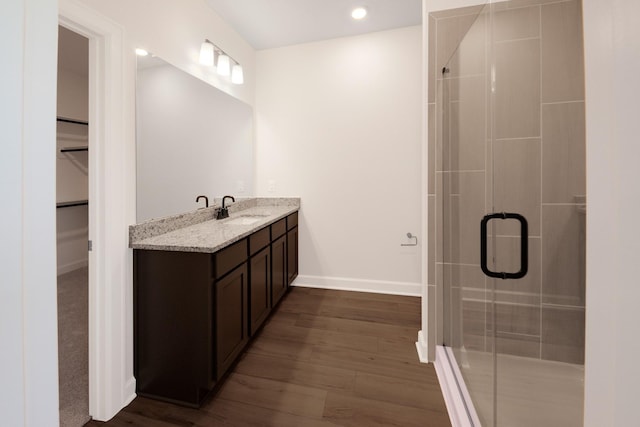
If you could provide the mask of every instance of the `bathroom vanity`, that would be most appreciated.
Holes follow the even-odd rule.
[[[134,250],[134,367],[138,394],[191,406],[198,407],[209,393],[216,389],[243,350],[287,291],[298,272],[298,219],[299,199],[251,199],[229,206],[230,217],[223,220],[213,220],[214,208],[201,209],[192,213],[146,222],[130,228],[131,246]]]

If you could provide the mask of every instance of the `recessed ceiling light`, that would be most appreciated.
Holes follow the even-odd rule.
[[[363,19],[367,15],[367,11],[366,8],[362,7],[359,7],[354,9],[353,10],[351,14],[351,15],[353,19],[359,20]]]
[[[144,49],[140,48],[136,48],[135,51],[138,56],[146,56],[150,53]]]

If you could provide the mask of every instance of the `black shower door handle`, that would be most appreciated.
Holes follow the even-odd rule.
[[[515,213],[495,213],[484,216],[481,222],[481,268],[485,275],[495,278],[508,279],[518,279],[523,277],[527,274],[528,268],[528,224],[526,218],[519,214]],[[520,270],[514,273],[502,272],[495,272],[490,270],[487,265],[487,224],[494,219],[515,219],[519,221],[521,226],[521,259]]]

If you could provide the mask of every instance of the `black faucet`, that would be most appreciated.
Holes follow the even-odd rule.
[[[227,218],[229,216],[227,207],[225,207],[225,202],[227,198],[230,198],[234,203],[236,199],[232,196],[228,196],[228,195],[223,197],[222,202],[222,206],[217,212],[216,219],[220,220],[221,219]]]
[[[209,208],[209,204],[208,197],[203,195],[198,195],[196,199],[196,203],[198,203],[201,198],[204,198],[205,200],[205,207]]]

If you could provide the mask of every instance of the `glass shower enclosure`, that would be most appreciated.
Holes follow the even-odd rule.
[[[435,282],[442,306],[439,340],[462,376],[460,386],[466,388],[470,418],[483,426],[582,426],[583,405],[585,285],[585,160],[584,85],[581,1],[488,1],[485,5],[431,15],[437,37],[437,51],[430,66],[436,66],[435,163]]]

